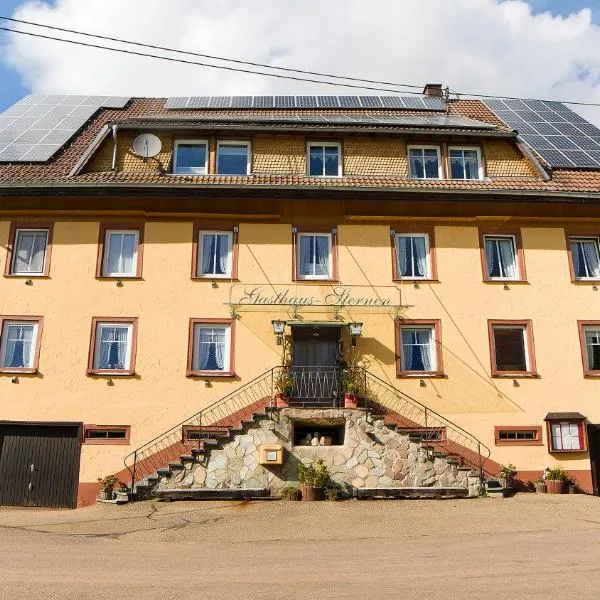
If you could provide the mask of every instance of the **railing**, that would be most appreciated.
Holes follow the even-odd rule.
[[[282,366],[267,371],[241,387],[166,431],[135,450],[124,459],[125,466],[131,475],[131,489],[133,493],[135,483],[160,468],[166,467],[170,461],[178,461],[181,454],[190,454],[195,447],[201,447],[202,435],[185,436],[185,431],[201,432],[206,427],[214,437],[219,431],[225,432],[255,412],[259,412],[273,402],[274,386]]]
[[[159,469],[200,447],[205,437],[213,437],[223,434],[256,412],[274,404],[275,392],[287,381],[291,404],[331,407],[343,406],[342,394],[344,390],[351,391],[360,399],[360,406],[371,411],[379,410],[395,420],[398,425],[419,434],[425,445],[457,456],[463,463],[479,471],[483,478],[485,461],[491,456],[489,448],[462,428],[363,368],[313,367],[275,367],[166,431],[135,450],[124,459],[125,465],[131,476],[131,489],[133,493],[135,483]]]
[[[348,378],[360,386],[359,394],[364,406],[372,410],[382,409],[401,426],[408,430],[419,433],[425,445],[450,455],[454,455],[465,465],[478,470],[482,479],[485,471],[484,466],[491,453],[489,448],[474,436],[453,422],[364,369],[358,367],[349,370]]]

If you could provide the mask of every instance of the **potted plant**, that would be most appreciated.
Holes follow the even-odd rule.
[[[104,478],[98,478],[97,481],[100,486],[100,490],[98,496],[99,500],[113,500],[113,492],[114,488],[118,486],[121,487],[126,485],[118,480],[113,474],[105,476]]]
[[[546,493],[547,490],[546,485],[545,479],[541,477],[540,477],[535,480],[534,484],[536,493]]]
[[[352,368],[345,371],[343,383],[344,393],[344,407],[347,408],[354,409],[358,408],[359,401],[359,397],[362,387],[362,383],[360,370],[356,368]]]
[[[568,493],[571,494],[576,494],[577,492],[577,485],[575,480],[569,477],[566,483],[567,483]]]
[[[297,487],[293,486],[285,486],[281,491],[281,498],[285,500],[292,501],[297,501],[301,500],[301,492]]]
[[[567,474],[562,467],[558,466],[547,470],[545,475],[546,479],[547,492],[550,494],[562,494],[565,492],[568,478]]]
[[[276,391],[275,396],[276,407],[289,407],[289,399],[293,390],[295,382],[293,373],[290,366],[283,366],[278,372],[274,382],[274,386]]]
[[[316,463],[311,463],[307,465],[299,464],[298,471],[298,479],[303,501],[315,501],[323,499],[324,489],[330,478],[328,469],[321,457]]]
[[[499,465],[499,474],[498,478],[503,488],[510,490],[514,490],[514,479],[517,473],[516,467],[510,463],[507,465]]]

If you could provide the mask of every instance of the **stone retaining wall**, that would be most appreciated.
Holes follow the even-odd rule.
[[[308,409],[286,408],[264,417],[228,442],[220,449],[211,450],[205,464],[187,464],[184,470],[169,479],[162,478],[160,488],[269,488],[275,496],[284,486],[297,484],[298,463],[311,463],[323,457],[335,482],[359,488],[394,487],[467,487],[467,470],[448,463],[445,458],[430,459],[420,442],[411,442],[406,434],[399,433],[385,425],[382,420],[369,418],[363,410],[333,409]],[[314,423],[315,430],[327,423],[345,423],[344,445],[318,446],[293,445],[294,421]],[[258,465],[260,447],[264,444],[282,444],[284,449],[284,465]]]

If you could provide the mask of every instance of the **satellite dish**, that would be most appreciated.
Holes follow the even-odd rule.
[[[136,155],[145,158],[155,157],[161,150],[162,145],[160,140],[156,135],[149,133],[145,133],[136,137],[133,142],[133,150]]]

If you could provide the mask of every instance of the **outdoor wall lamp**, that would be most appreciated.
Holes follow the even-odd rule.
[[[352,322],[348,324],[349,330],[352,340],[352,346],[356,346],[356,341],[357,337],[361,336],[363,322]]]
[[[276,341],[277,345],[283,345],[283,336],[285,329],[286,322],[279,320],[272,320],[273,333],[274,333],[276,337]]]

